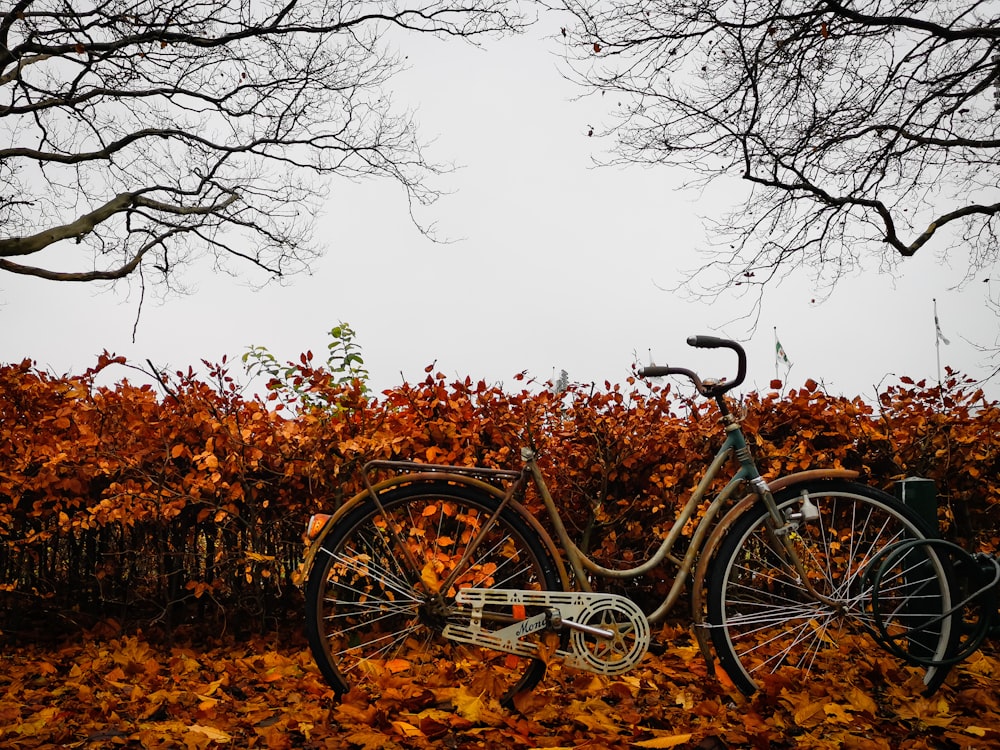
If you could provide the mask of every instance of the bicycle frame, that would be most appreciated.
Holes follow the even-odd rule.
[[[660,622],[675,605],[715,519],[743,482],[762,482],[759,472],[746,444],[745,438],[736,420],[729,416],[726,425],[726,439],[718,450],[699,483],[673,521],[670,529],[655,553],[640,565],[626,569],[609,569],[598,564],[576,546],[567,531],[533,454],[527,458],[526,466],[539,493],[581,590],[590,591],[587,572],[604,578],[633,579],[654,569],[667,560],[676,566],[677,572],[670,589],[662,604],[646,618],[652,623]],[[671,555],[686,524],[694,515],[723,466],[735,457],[740,465],[724,488],[717,494],[698,522],[683,560]]]

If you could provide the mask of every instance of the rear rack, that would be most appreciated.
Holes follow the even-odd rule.
[[[365,464],[363,468],[363,474],[366,485],[371,489],[371,481],[368,474],[379,470],[392,472],[396,474],[426,473],[450,474],[463,476],[481,480],[497,486],[501,485],[506,481],[515,480],[522,476],[522,472],[517,470],[493,469],[474,466],[463,466],[434,464],[408,461],[374,460]]]

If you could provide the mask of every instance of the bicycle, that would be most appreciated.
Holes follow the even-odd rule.
[[[710,665],[715,657],[739,691],[751,695],[773,671],[818,669],[823,651],[869,650],[889,637],[906,662],[922,664],[926,693],[934,692],[944,679],[960,633],[952,615],[952,569],[934,545],[911,544],[900,554],[892,552],[907,541],[934,538],[934,533],[918,515],[887,493],[857,482],[858,471],[816,468],[767,481],[760,475],[739,422],[725,398],[746,376],[746,355],[739,343],[707,335],[688,338],[692,347],[732,349],[738,360],[734,379],[704,380],[686,367],[651,366],[639,370],[640,377],[681,376],[690,380],[699,394],[716,402],[725,439],[652,557],[625,570],[603,567],[581,551],[570,537],[531,448],[523,448],[521,470],[471,468],[400,461],[372,461],[363,470],[365,489],[329,516],[313,517],[306,561],[306,630],[319,671],[339,695],[357,687],[376,695],[393,688],[429,690],[464,685],[509,707],[517,693],[534,688],[554,658],[573,668],[610,676],[635,668],[651,644],[651,627],[663,621],[690,582],[691,612],[700,649]],[[593,591],[592,581],[636,579],[666,562],[677,570],[667,595],[649,615],[626,596]],[[534,485],[556,538],[517,500],[529,484]],[[699,518],[696,512],[723,466],[732,461],[736,469]],[[686,524],[695,517],[697,523],[682,556],[673,554]],[[389,470],[393,476],[374,483],[370,474]],[[880,568],[873,577],[869,565],[877,559]]]

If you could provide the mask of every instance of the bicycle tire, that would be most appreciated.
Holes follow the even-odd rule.
[[[909,539],[935,537],[923,519],[893,497],[874,488],[843,480],[821,480],[798,484],[774,495],[777,505],[786,516],[800,508],[803,491],[818,510],[818,519],[801,523],[790,537],[811,583],[837,605],[820,603],[810,594],[787,561],[771,528],[770,516],[763,503],[758,503],[737,519],[719,548],[708,581],[708,618],[712,639],[720,664],[737,688],[749,696],[772,674],[789,669],[798,671],[788,676],[801,685],[802,673],[831,672],[853,655],[876,654],[901,666],[907,663],[880,646],[880,636],[874,626],[871,588],[865,588],[869,566],[889,545]],[[908,552],[894,571],[881,571],[886,582],[879,589],[886,626],[908,641],[908,649],[943,663],[958,641],[959,627],[949,616],[928,627],[927,623],[950,610],[954,581],[949,561],[926,545]],[[948,665],[936,664],[924,669],[925,695],[937,689],[948,674]]]
[[[339,695],[358,687],[375,699],[389,688],[437,692],[440,698],[460,684],[477,696],[494,698],[508,707],[517,693],[531,689],[545,675],[544,661],[450,641],[440,634],[447,621],[469,624],[469,609],[454,602],[455,592],[466,586],[544,590],[561,590],[560,580],[546,546],[514,506],[505,506],[476,548],[451,590],[434,594],[433,587],[442,582],[460,561],[475,533],[498,510],[499,500],[485,491],[464,485],[436,482],[400,486],[380,494],[381,509],[371,498],[347,513],[321,541],[306,586],[306,627],[309,645],[320,672]],[[484,611],[483,627],[500,628],[534,613],[531,609],[507,607]],[[406,555],[388,529],[395,528],[423,569],[410,571]],[[500,619],[491,626],[489,616]]]

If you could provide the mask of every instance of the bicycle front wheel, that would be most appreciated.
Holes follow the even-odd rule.
[[[442,483],[406,485],[381,493],[380,506],[370,499],[345,515],[320,543],[306,586],[307,633],[311,650],[322,675],[339,694],[360,687],[374,700],[388,690],[444,694],[459,685],[509,706],[515,693],[532,688],[544,675],[545,665],[541,660],[451,641],[441,634],[448,622],[469,626],[471,609],[454,602],[457,591],[465,587],[541,590],[559,590],[560,579],[545,546],[519,512],[509,506],[497,513],[499,501],[488,493],[467,486]],[[536,613],[521,605],[492,605],[481,613],[480,627],[494,632]]]
[[[927,693],[938,688],[948,671],[945,662],[959,634],[951,616],[951,564],[928,545],[912,545],[904,555],[884,554],[905,542],[934,536],[922,519],[896,499],[876,489],[851,482],[826,480],[804,483],[777,493],[775,499],[789,527],[776,533],[768,510],[760,502],[736,521],[721,546],[708,581],[708,616],[713,641],[721,666],[744,694],[753,693],[772,674],[788,672],[787,678],[798,682],[812,673],[833,673],[855,657],[875,654],[900,664],[905,661],[881,647],[885,633],[917,664],[924,664]],[[878,580],[877,603],[873,606],[872,580]],[[783,539],[787,538],[794,553],[790,554]]]

